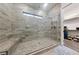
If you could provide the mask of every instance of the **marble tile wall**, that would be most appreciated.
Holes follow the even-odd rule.
[[[1,37],[9,34],[13,34],[14,32],[14,34],[22,32],[24,33],[25,31],[30,33],[30,34],[39,32],[40,34],[42,30],[43,31],[50,29],[48,27],[48,24],[50,21],[46,19],[46,20],[34,18],[35,17],[30,17],[23,15],[21,10],[18,8],[17,8],[15,4],[0,4],[0,35]],[[49,24],[49,26],[50,26],[50,25]],[[29,28],[30,28],[30,29],[29,30]]]
[[[61,4],[57,4],[49,13],[49,16],[52,17],[51,24],[51,32],[52,38],[56,39],[55,40],[60,42],[61,34]]]
[[[14,35],[19,37],[24,36],[29,37],[27,36],[36,37],[51,37],[51,38],[56,40],[60,38],[60,27],[59,29],[60,25],[60,14],[59,16],[60,12],[60,5],[58,5],[54,8],[53,8],[51,12],[50,10],[49,16],[53,17],[52,18],[52,19],[47,18],[49,17],[45,17],[41,19],[25,15],[23,15],[23,13],[21,12],[23,12],[18,6],[18,4],[10,4],[6,3],[4,4],[0,4],[0,39],[2,39],[2,38],[7,36],[10,35]]]
[[[17,34],[21,32],[23,32],[19,30],[24,30],[25,26],[24,22],[25,22],[22,17],[20,11],[16,6],[17,5],[11,4],[6,4],[8,3],[4,4],[0,4],[0,36],[3,37],[10,34]]]

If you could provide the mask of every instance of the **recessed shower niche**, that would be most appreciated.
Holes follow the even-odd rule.
[[[35,54],[41,51],[52,47],[53,48],[58,45],[60,44],[61,32],[61,26],[60,21],[61,23],[61,16],[60,18],[61,13],[60,8],[61,8],[61,4],[53,3],[15,3],[17,4],[13,3],[4,3],[0,4],[0,43],[1,41],[0,46],[0,51],[2,55],[2,52],[6,54],[14,55],[18,54],[16,55],[22,55]]]

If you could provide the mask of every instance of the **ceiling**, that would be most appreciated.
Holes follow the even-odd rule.
[[[79,3],[63,3],[62,5],[64,17],[64,20],[69,20],[73,18],[79,17]],[[35,10],[32,11],[36,10],[34,11],[38,11],[36,13],[40,12],[40,10],[43,14],[43,12],[46,13],[50,11],[52,7],[54,7],[56,3],[49,3],[45,8],[44,5],[45,4],[47,3],[26,3],[28,4],[24,4]]]
[[[79,17],[79,3],[72,3],[68,5],[68,3],[67,4],[65,4],[66,7],[65,8],[63,8],[64,20],[69,20],[73,18]],[[68,6],[67,6],[68,5]]]
[[[39,7],[43,5],[43,3],[28,3],[25,5],[27,5],[32,8],[37,10],[41,8]]]
[[[19,3],[21,4],[17,4],[20,9],[25,12],[29,12],[30,13],[39,15],[46,16],[49,12],[56,4],[57,3]]]

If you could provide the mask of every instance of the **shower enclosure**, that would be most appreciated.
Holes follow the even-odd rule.
[[[21,55],[36,54],[42,51],[50,48],[54,48],[55,46],[59,45],[61,41],[60,42],[61,38],[61,15],[60,17],[61,13],[61,4],[57,3],[15,3],[17,4],[13,3],[10,4],[6,3],[2,3],[4,4],[0,4],[0,43],[1,41],[0,46],[0,54],[4,54]]]

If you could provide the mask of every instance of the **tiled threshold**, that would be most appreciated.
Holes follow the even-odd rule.
[[[42,53],[38,54],[41,55],[79,55],[79,53],[74,50],[71,49],[65,46],[60,45],[54,48],[55,49],[50,49],[49,51]]]

